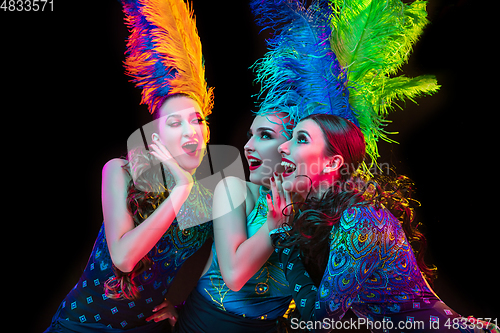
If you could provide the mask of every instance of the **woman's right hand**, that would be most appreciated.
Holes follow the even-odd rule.
[[[150,153],[166,166],[174,178],[177,186],[188,185],[192,186],[193,182],[192,175],[181,167],[174,158],[169,151],[158,139],[154,138],[153,143],[149,146],[151,150]]]
[[[175,326],[176,321],[177,323],[178,314],[176,309],[172,303],[165,299],[161,304],[155,307],[152,311],[154,314],[146,319],[147,322],[151,321],[158,322],[167,319],[172,327]]]
[[[271,180],[271,189],[273,197],[268,194],[266,198],[268,207],[267,221],[268,225],[270,231],[275,229],[281,227],[282,224],[287,224],[293,217],[293,207],[291,204],[291,193],[283,189],[282,184],[282,178],[281,174],[275,173]]]

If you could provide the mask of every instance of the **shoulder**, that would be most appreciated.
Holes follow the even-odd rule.
[[[129,174],[123,167],[128,163],[125,159],[115,158],[110,160],[103,166],[102,173],[102,178],[103,184],[112,185],[127,185],[130,178]]]
[[[354,227],[362,225],[366,227],[378,227],[380,228],[395,219],[393,215],[384,207],[376,207],[373,205],[366,204],[368,205],[360,205],[352,206],[345,210],[342,214],[340,222],[341,227],[345,229],[350,229]]]
[[[232,197],[233,194],[238,195],[245,191],[246,183],[245,185],[246,182],[236,177],[234,177],[230,176],[223,179],[218,183],[215,189],[215,194],[225,194],[230,195],[230,193]]]
[[[245,213],[249,209],[251,210],[259,194],[259,186],[236,177],[229,176],[223,179],[216,186],[214,193],[214,206],[235,208],[240,206],[245,209]],[[240,205],[244,204],[244,206]]]
[[[128,163],[127,160],[119,158],[114,158],[106,162],[106,163],[103,167],[103,173],[106,172],[114,172],[121,171],[126,164]]]
[[[258,196],[260,186],[246,181],[241,179],[237,177],[230,176],[221,180],[217,185],[215,191],[217,192],[224,191],[228,191],[232,194],[244,195],[245,193],[254,196]]]
[[[246,182],[236,177],[227,177],[218,182],[214,192],[214,201],[221,203],[230,205],[235,207],[242,203],[245,199],[247,195]]]

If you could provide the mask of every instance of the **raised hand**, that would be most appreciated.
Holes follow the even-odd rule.
[[[271,180],[271,185],[272,197],[268,194],[266,199],[267,199],[268,208],[267,221],[269,229],[270,230],[276,229],[285,223],[288,224],[293,217],[293,207],[291,204],[291,193],[283,189],[282,184],[282,178],[281,174],[275,173]]]
[[[193,183],[193,179],[191,174],[180,166],[175,159],[168,150],[159,140],[154,138],[153,143],[149,145],[150,149],[150,154],[154,156],[167,167],[170,172],[175,179],[176,185],[189,185]]]

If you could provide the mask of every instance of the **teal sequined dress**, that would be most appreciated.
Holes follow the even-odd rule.
[[[275,251],[266,262],[252,278],[237,292],[233,291],[226,286],[221,274],[215,244],[212,247],[213,256],[210,268],[200,279],[197,285],[188,298],[175,328],[175,332],[185,333],[196,332],[214,333],[223,332],[258,333],[276,332],[277,321],[287,310],[292,296]],[[259,188],[259,197],[252,212],[246,217],[248,238],[253,236],[267,220],[267,209],[266,196],[269,191],[263,187]]]
[[[206,274],[201,277],[195,289],[208,301],[221,310],[230,312],[230,313],[254,319],[275,319],[283,315],[286,311],[291,300],[291,293],[281,267],[276,253],[273,253],[268,260],[250,280],[237,292],[230,290],[226,285],[221,274],[214,242],[212,247],[213,255],[212,263]],[[269,191],[265,188],[261,186],[259,190],[259,197],[252,212],[247,217],[247,232],[249,238],[255,234],[266,221],[267,217],[267,207],[266,196]]]

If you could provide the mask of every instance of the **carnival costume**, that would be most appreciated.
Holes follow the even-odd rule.
[[[115,270],[107,244],[104,223],[100,230],[89,260],[78,282],[61,303],[47,332],[164,332],[169,330],[169,320],[147,323],[146,318],[152,315],[152,310],[163,302],[170,285],[181,265],[204,244],[208,236],[212,236],[212,227],[211,216],[212,193],[195,181],[189,196],[180,209],[177,216],[182,216],[192,228],[180,228],[176,217],[165,233],[147,255],[152,264],[148,269],[130,278],[138,291],[138,297],[110,298],[104,286],[115,279]],[[166,97],[173,94],[185,94],[199,103],[204,116],[211,113],[213,96],[212,89],[207,88],[201,51],[201,46],[192,12],[182,0],[152,0],[130,1],[122,0],[127,23],[131,33],[128,40],[125,66],[126,70],[138,87],[142,88],[142,102],[148,105],[150,113],[156,112]],[[148,204],[154,209],[164,201],[176,183],[168,170],[163,169],[163,183],[159,188],[143,179],[141,187],[136,186],[136,177],[130,184],[137,192],[146,191]],[[128,163],[124,168],[129,174],[133,173]],[[129,208],[135,217],[137,208]],[[148,218],[139,214],[142,220]]]
[[[180,314],[177,330],[181,332],[275,332],[277,328],[277,319],[285,313],[291,300],[291,293],[282,270],[279,266],[277,254],[273,253],[266,262],[245,284],[239,291],[233,291],[227,287],[221,274],[215,244],[211,247],[213,255],[210,268],[200,279],[197,285],[186,301],[184,308]],[[248,238],[253,236],[267,220],[267,210],[266,195],[271,191],[262,186],[259,190],[259,196],[254,208],[246,219],[246,225]]]
[[[252,7],[259,25],[272,29],[274,36],[268,43],[270,51],[254,66],[262,86],[260,115],[277,109],[290,111],[296,122],[310,114],[319,113],[332,114],[346,118],[359,126],[365,137],[368,154],[375,164],[378,156],[377,141],[380,137],[391,142],[383,128],[388,111],[394,109],[394,102],[434,93],[439,88],[434,77],[429,75],[412,78],[394,76],[407,60],[413,45],[427,23],[425,1],[416,1],[407,5],[399,0],[345,0],[315,1],[306,9],[302,1],[265,1],[253,0]],[[318,332],[326,332],[340,327],[335,325],[350,308],[359,317],[372,321],[372,326],[366,326],[374,332],[472,331],[474,327],[440,300],[428,285],[417,264],[414,253],[399,221],[384,207],[368,204],[352,206],[343,212],[342,219],[331,228],[329,259],[323,275],[316,285],[306,269],[302,259],[303,254],[297,246],[285,247],[289,229],[282,228],[271,231],[271,235],[293,297],[305,328]]]

